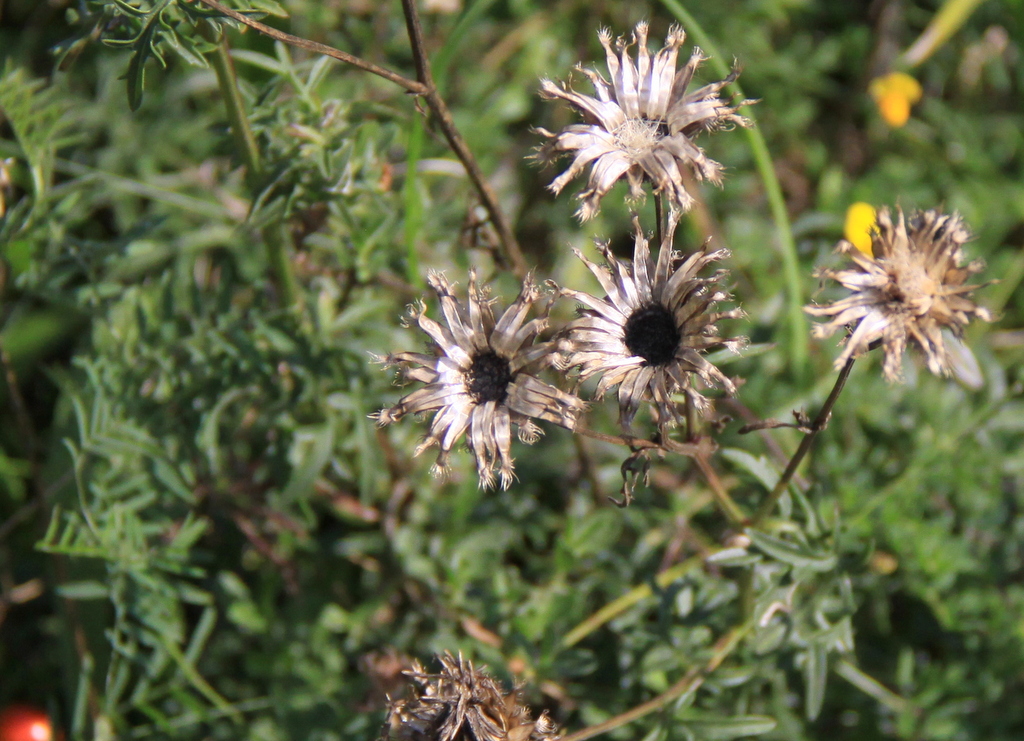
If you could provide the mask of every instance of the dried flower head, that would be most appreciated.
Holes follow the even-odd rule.
[[[408,414],[435,411],[426,439],[414,450],[416,455],[436,444],[440,449],[433,473],[445,474],[451,449],[464,434],[476,460],[481,486],[493,487],[495,468],[505,489],[513,479],[513,460],[510,454],[512,424],[517,425],[520,439],[532,444],[542,432],[530,419],[542,419],[572,429],[584,405],[579,399],[536,378],[528,371],[549,361],[552,350],[551,343],[536,343],[536,337],[547,325],[547,308],[535,319],[524,321],[539,297],[539,290],[528,275],[516,300],[497,321],[485,291],[477,286],[475,273],[470,273],[468,306],[463,306],[451,292],[452,286],[442,274],[430,273],[428,283],[438,296],[446,327],[427,317],[423,303],[410,308],[410,316],[434,342],[435,354],[400,352],[379,360],[387,366],[400,365],[405,378],[427,384],[401,399],[398,404],[375,415],[380,425],[390,424]]]
[[[556,727],[544,712],[533,721],[529,709],[520,704],[517,691],[505,692],[497,682],[484,672],[476,669],[460,655],[457,659],[448,653],[437,657],[443,666],[440,674],[427,674],[419,664],[407,673],[420,686],[412,697],[391,702],[380,741],[557,741]]]
[[[962,267],[964,259],[962,245],[970,236],[958,214],[944,215],[934,210],[914,213],[908,221],[900,209],[895,224],[887,208],[878,212],[877,229],[872,236],[871,255],[865,254],[848,241],[841,241],[836,249],[854,261],[854,268],[845,270],[821,270],[817,275],[834,279],[852,292],[850,296],[827,305],[804,307],[807,314],[831,318],[828,322],[814,326],[814,337],[829,337],[839,328],[855,325],[834,367],[841,368],[847,361],[869,350],[873,342],[880,341],[884,352],[883,372],[887,380],[896,381],[902,376],[902,357],[909,339],[924,353],[929,370],[936,374],[949,375],[953,358],[941,335],[944,328],[958,338],[972,316],[991,322],[991,314],[971,300],[970,295],[979,285],[964,285],[967,278],[983,269],[983,261],[977,260]]]
[[[621,425],[628,430],[642,400],[651,400],[659,426],[677,424],[681,418],[671,394],[683,391],[703,413],[710,407],[706,399],[693,387],[691,376],[696,375],[708,386],[722,385],[730,395],[735,392],[735,384],[700,354],[705,351],[724,346],[736,352],[743,340],[719,338],[716,323],[722,319],[742,316],[740,309],[714,313],[711,308],[729,296],[715,287],[726,271],[720,271],[705,279],[697,276],[706,265],[728,256],[726,249],[709,252],[705,249],[684,258],[671,250],[678,214],[670,214],[656,264],[653,260],[638,219],[634,216],[635,242],[633,263],[619,261],[606,244],[598,244],[607,266],[596,265],[577,252],[608,294],[603,298],[564,288],[561,293],[582,303],[581,316],[568,325],[559,344],[566,366],[578,368],[581,381],[600,374],[595,394],[599,400],[610,389],[617,386]]]
[[[599,39],[606,52],[610,83],[597,71],[580,68],[595,87],[596,99],[545,79],[541,85],[541,96],[547,99],[563,98],[582,114],[586,123],[568,126],[556,135],[543,129],[537,130],[551,141],[541,150],[549,155],[574,152],[573,164],[548,186],[556,195],[587,166],[591,166],[588,188],[577,196],[583,201],[577,215],[584,221],[598,213],[600,200],[623,175],[629,180],[632,198],[642,198],[644,177],[650,180],[655,191],[665,194],[674,207],[686,212],[694,201],[684,186],[684,172],[689,167],[698,178],[721,183],[721,165],[707,157],[692,140],[697,134],[733,124],[747,126],[749,121],[736,113],[739,107],[754,101],[743,100],[735,106],[719,97],[720,91],[740,74],[735,70],[725,79],[685,93],[698,67],[706,59],[696,47],[686,65],[676,72],[676,59],[686,34],[677,25],[669,29],[665,47],[652,57],[647,47],[648,25],[640,21],[629,42],[620,37],[613,48],[610,30],[599,30]],[[638,46],[635,64],[629,53],[631,44]]]

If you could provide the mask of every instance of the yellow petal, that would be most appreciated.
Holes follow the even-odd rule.
[[[920,100],[923,94],[920,83],[910,75],[900,72],[894,72],[875,79],[869,84],[869,92],[875,101],[881,115],[886,122],[894,128],[903,126],[909,118],[911,106]]]
[[[872,233],[875,227],[876,219],[876,209],[870,204],[863,202],[855,202],[847,209],[844,226],[844,237],[866,256],[873,258],[872,243]]]
[[[899,93],[893,92],[889,92],[877,99],[876,104],[883,119],[891,128],[898,128],[904,126],[909,121],[911,106],[907,98]]]

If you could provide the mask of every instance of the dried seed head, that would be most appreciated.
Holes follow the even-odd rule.
[[[446,653],[437,657],[442,666],[439,674],[428,674],[418,665],[406,673],[419,685],[410,697],[391,701],[380,741],[556,741],[560,738],[553,723],[544,712],[534,721],[528,708],[521,705],[517,691],[505,692],[501,685],[483,671],[475,669],[470,661]]]
[[[880,209],[869,256],[844,239],[836,249],[854,262],[852,270],[819,270],[818,275],[835,280],[851,291],[850,296],[827,305],[805,306],[805,311],[814,316],[829,317],[830,321],[814,326],[814,337],[826,337],[843,327],[853,327],[835,367],[840,369],[849,359],[865,353],[873,343],[880,342],[884,353],[883,373],[888,381],[898,381],[902,375],[902,356],[909,341],[924,353],[929,370],[938,375],[950,375],[954,360],[941,332],[946,329],[959,339],[971,317],[992,321],[991,313],[971,301],[971,294],[979,285],[964,285],[967,278],[983,269],[983,261],[977,260],[965,265],[962,246],[970,236],[958,214],[944,215],[935,210],[914,213],[908,220],[900,209],[894,224],[888,209]]]
[[[598,245],[607,264],[596,265],[577,253],[607,292],[603,298],[565,288],[561,294],[576,299],[583,307],[579,317],[566,327],[559,342],[564,367],[578,369],[581,382],[594,375],[601,376],[595,393],[598,398],[617,386],[621,425],[628,430],[642,401],[651,401],[657,421],[663,427],[679,423],[680,417],[672,394],[684,392],[702,412],[709,410],[708,401],[693,387],[693,375],[709,386],[719,386],[734,394],[735,384],[702,356],[702,352],[720,347],[737,350],[743,340],[720,338],[717,321],[742,315],[738,309],[716,312],[714,307],[729,296],[715,288],[722,273],[700,278],[699,274],[707,265],[726,256],[726,251],[702,251],[684,258],[671,251],[678,212],[670,216],[657,260],[652,260],[648,242],[634,216],[635,242],[633,263],[620,261],[606,245]]]
[[[598,35],[605,50],[610,82],[595,70],[582,69],[595,88],[596,98],[573,91],[569,86],[542,79],[541,96],[547,99],[562,98],[581,113],[586,123],[570,125],[557,134],[538,129],[549,140],[542,150],[542,156],[573,155],[572,165],[548,186],[557,194],[589,165],[590,173],[587,189],[578,195],[582,203],[577,216],[584,221],[597,214],[601,198],[624,176],[629,182],[633,199],[643,197],[643,181],[650,180],[655,191],[664,194],[675,209],[687,211],[694,200],[684,187],[683,170],[690,170],[696,178],[720,184],[722,166],[707,157],[693,141],[699,132],[716,130],[731,125],[749,126],[749,121],[737,113],[738,108],[754,101],[744,100],[735,105],[719,96],[722,89],[738,77],[736,70],[725,79],[687,93],[687,89],[705,56],[696,47],[686,65],[677,71],[676,60],[685,35],[679,26],[671,27],[664,48],[652,55],[647,48],[648,25],[643,21],[637,25],[630,41],[620,38],[613,45],[611,33],[603,28]],[[630,56],[629,47],[637,45],[636,61]]]
[[[521,440],[533,443],[541,431],[530,419],[542,419],[572,429],[585,405],[579,399],[536,378],[530,373],[550,360],[553,348],[550,343],[536,343],[537,336],[547,325],[546,309],[534,320],[525,319],[539,299],[539,290],[528,276],[517,300],[497,319],[485,291],[478,287],[474,273],[470,275],[468,303],[464,305],[452,294],[452,286],[441,273],[429,275],[428,283],[438,296],[445,321],[443,325],[428,317],[422,303],[410,309],[410,318],[430,337],[438,352],[429,354],[410,352],[392,354],[382,359],[384,365],[399,365],[406,380],[422,382],[426,385],[401,399],[394,407],[380,411],[374,416],[381,425],[391,424],[408,414],[435,412],[427,436],[415,451],[417,455],[435,444],[440,448],[433,472],[441,477],[447,473],[450,450],[464,436],[475,457],[482,487],[493,486],[496,470],[504,489],[512,482],[511,429],[516,424]]]

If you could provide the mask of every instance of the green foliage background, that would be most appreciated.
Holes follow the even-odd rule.
[[[7,359],[0,438],[0,707],[19,700],[46,708],[72,738],[374,739],[402,659],[460,650],[501,677],[523,679],[525,701],[574,731],[646,701],[708,658],[714,641],[743,619],[743,580],[753,574],[756,615],[780,603],[698,691],[611,735],[616,738],[1020,739],[1024,724],[1024,406],[1022,401],[1024,236],[1023,3],[989,0],[915,73],[926,93],[906,128],[888,129],[865,90],[924,29],[939,3],[754,0],[684,3],[724,56],[736,58],[785,195],[800,263],[801,302],[819,290],[811,268],[829,262],[849,203],[959,210],[977,237],[967,248],[999,282],[978,295],[1001,319],[968,334],[986,381],[978,391],[909,368],[906,385],[886,385],[875,357],[859,363],[803,474],[814,486],[786,502],[774,532],[748,552],[716,554],[730,534],[701,479],[685,459],[653,460],[651,483],[627,510],[613,507],[625,451],[553,428],[537,446],[516,448],[518,482],[507,492],[479,491],[468,453],[456,455],[452,481],[431,480],[428,460],[410,458],[424,427],[412,420],[380,432],[367,416],[401,394],[368,356],[423,345],[399,320],[433,268],[464,284],[466,267],[476,266],[507,302],[518,288],[475,226],[480,210],[460,166],[409,97],[385,80],[227,28],[261,165],[253,168],[233,140],[212,61],[217,39],[192,3],[6,0],[0,4],[0,157],[11,180],[0,225],[0,343]],[[538,277],[594,288],[570,248],[590,249],[594,236],[629,245],[629,214],[618,188],[586,226],[572,220],[574,186],[557,199],[543,189],[554,173],[525,160],[539,140],[530,127],[566,125],[572,114],[537,97],[538,78],[566,79],[576,61],[600,62],[599,26],[624,34],[642,17],[660,42],[676,4],[470,0],[460,12],[423,15],[436,76],[463,134],[496,188]],[[724,369],[747,380],[738,398],[758,418],[816,410],[834,381],[835,341],[811,343],[789,331],[779,242],[746,136],[727,131],[698,142],[729,169],[723,189],[702,188],[706,208],[684,222],[678,249],[692,249],[709,233],[731,249],[733,292],[750,317],[731,329],[751,336],[752,350]],[[268,23],[413,75],[400,5],[394,2],[264,0]],[[753,512],[777,470],[769,440],[791,453],[799,438],[793,429],[740,437],[733,422],[721,432],[718,465],[741,505]],[[602,626],[569,634],[602,607],[628,593],[640,597]],[[294,277],[294,303],[272,260],[284,253]],[[596,404],[589,426],[613,431],[613,411]],[[22,602],[12,597],[20,584],[42,584],[42,595]]]

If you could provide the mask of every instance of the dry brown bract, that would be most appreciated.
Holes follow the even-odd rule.
[[[959,338],[971,317],[992,321],[991,313],[971,301],[970,294],[978,285],[964,285],[966,278],[983,269],[983,261],[977,260],[961,267],[964,259],[962,245],[970,237],[958,214],[944,215],[934,210],[915,213],[908,221],[900,209],[895,225],[887,209],[881,209],[872,239],[873,258],[865,255],[844,239],[836,250],[849,256],[855,264],[853,269],[836,271],[823,269],[817,275],[834,279],[853,292],[848,297],[827,305],[804,307],[813,316],[831,317],[829,322],[814,326],[814,337],[829,337],[838,329],[856,324],[835,364],[836,368],[869,350],[872,343],[880,340],[884,353],[883,373],[887,380],[896,381],[902,377],[902,356],[909,339],[924,353],[929,370],[938,375],[950,375],[952,359],[941,334],[944,328]]]
[[[548,186],[556,195],[587,166],[591,166],[588,188],[577,196],[583,201],[577,215],[584,221],[598,213],[600,200],[623,175],[629,180],[632,198],[642,198],[644,177],[648,178],[656,191],[665,194],[673,206],[686,212],[694,201],[684,186],[684,171],[690,167],[698,178],[720,184],[722,166],[709,158],[692,141],[697,134],[735,124],[747,126],[750,122],[735,111],[752,100],[733,105],[719,97],[720,90],[738,77],[736,69],[726,79],[702,87],[687,95],[686,90],[705,56],[696,47],[686,65],[676,72],[676,59],[686,34],[677,25],[670,28],[665,47],[652,57],[647,48],[648,24],[639,22],[629,43],[620,36],[613,51],[611,31],[602,28],[598,37],[606,52],[610,83],[595,70],[581,69],[594,85],[597,98],[572,91],[568,86],[542,79],[541,96],[547,99],[563,98],[581,113],[587,123],[568,126],[556,135],[543,129],[537,130],[551,140],[542,150],[547,156],[575,152],[571,166]],[[629,46],[637,44],[637,62],[630,57]]]
[[[706,265],[729,256],[727,250],[701,251],[684,258],[671,250],[678,214],[674,212],[669,218],[656,264],[651,258],[649,246],[637,219],[634,215],[635,243],[633,263],[619,261],[605,243],[598,246],[608,266],[596,265],[577,252],[607,293],[604,299],[566,288],[561,293],[582,303],[581,316],[566,327],[558,348],[565,356],[565,365],[578,368],[581,381],[600,374],[595,394],[598,399],[617,385],[621,425],[628,430],[642,400],[652,400],[659,427],[678,423],[681,417],[671,394],[683,391],[700,411],[706,411],[710,404],[692,385],[691,376],[696,374],[707,386],[723,386],[729,394],[735,393],[735,384],[700,354],[722,346],[737,351],[744,341],[739,338],[721,339],[716,324],[720,319],[741,317],[739,308],[719,313],[710,309],[729,296],[715,287],[726,271],[704,278],[697,276]]]
[[[408,673],[420,686],[412,697],[391,702],[380,741],[557,741],[556,728],[545,712],[533,721],[528,709],[519,703],[516,691],[506,693],[500,685],[483,671],[476,670],[468,660],[445,653],[438,657],[443,669],[439,674],[427,674],[418,664]]]
[[[477,286],[475,274],[470,272],[468,307],[461,304],[451,292],[452,286],[442,274],[430,273],[428,283],[438,296],[447,327],[427,317],[423,303],[410,309],[410,316],[437,346],[434,354],[403,352],[378,359],[387,366],[399,365],[405,379],[427,384],[401,399],[398,404],[375,415],[380,425],[390,424],[408,414],[435,411],[428,434],[415,451],[415,456],[436,444],[440,449],[433,471],[437,476],[446,472],[451,449],[464,434],[476,460],[481,487],[493,487],[495,468],[505,489],[513,479],[513,460],[510,453],[512,424],[516,424],[522,441],[532,444],[542,432],[530,419],[543,419],[573,430],[578,414],[586,407],[579,399],[539,380],[528,372],[531,367],[544,365],[551,354],[551,343],[536,343],[536,337],[547,325],[547,310],[530,322],[525,319],[539,297],[539,291],[528,275],[516,301],[496,320],[486,293]]]

